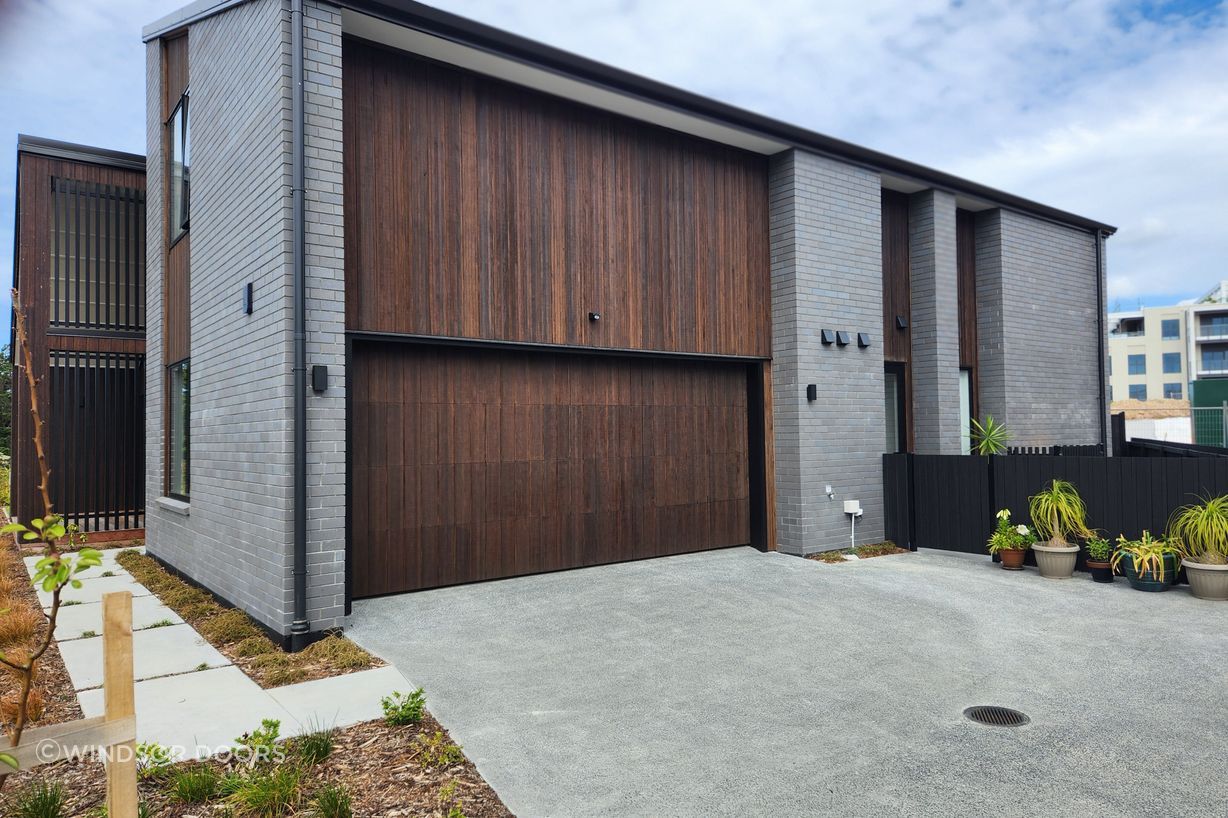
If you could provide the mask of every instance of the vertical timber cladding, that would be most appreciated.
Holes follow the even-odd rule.
[[[898,364],[903,374],[906,451],[913,451],[914,433],[912,417],[911,327],[911,292],[909,230],[909,197],[905,193],[882,189],[882,212],[883,344],[884,360],[890,364]],[[897,317],[903,318],[906,326],[902,329],[897,322]]]
[[[960,368],[969,371],[971,387],[971,417],[979,417],[979,388],[977,366],[978,355],[976,289],[975,213],[959,208],[956,215],[956,229]]]
[[[762,385],[771,350],[766,158],[636,122],[418,58],[347,39],[344,45],[346,327],[354,337],[350,368],[350,558],[354,597],[741,544],[771,548],[770,403]],[[547,345],[543,349],[425,344],[425,338]],[[363,332],[419,340],[406,344],[363,340]]]

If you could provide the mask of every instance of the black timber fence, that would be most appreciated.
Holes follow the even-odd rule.
[[[887,537],[900,545],[984,554],[998,509],[1010,509],[1014,521],[1028,523],[1028,499],[1053,478],[1073,482],[1087,505],[1089,524],[1113,541],[1120,533],[1134,539],[1144,530],[1162,534],[1174,509],[1203,497],[1228,494],[1228,457],[1133,457],[1018,455],[997,456],[884,454],[885,523]]]

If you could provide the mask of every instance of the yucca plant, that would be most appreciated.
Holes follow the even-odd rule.
[[[1118,548],[1113,557],[1112,568],[1116,571],[1121,562],[1128,557],[1137,576],[1143,579],[1149,572],[1158,582],[1164,582],[1166,573],[1165,557],[1179,554],[1176,545],[1164,539],[1155,538],[1145,530],[1139,540],[1131,541],[1120,535],[1118,539]]]
[[[1192,562],[1210,565],[1228,565],[1228,495],[1205,499],[1200,503],[1191,504],[1177,509],[1169,520],[1167,538],[1178,548],[1185,559]]]
[[[1066,537],[1072,536],[1082,539],[1092,538],[1096,534],[1087,526],[1085,505],[1074,485],[1064,480],[1054,479],[1048,487],[1029,498],[1029,512],[1037,535],[1047,539],[1050,547],[1070,547]]]
[[[975,418],[971,419],[971,435],[975,451],[980,455],[997,455],[1005,453],[1012,436],[1008,429],[1002,424],[994,420],[993,415],[987,415],[982,423]]]

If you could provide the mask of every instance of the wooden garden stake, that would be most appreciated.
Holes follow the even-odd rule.
[[[132,594],[126,590],[104,594],[102,600],[103,625],[104,703],[106,721],[112,721],[135,718],[133,653],[132,636]],[[135,749],[135,736],[126,741],[107,747],[107,805],[109,818],[138,818],[138,799]]]

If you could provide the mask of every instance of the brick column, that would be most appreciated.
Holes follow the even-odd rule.
[[[920,454],[959,454],[961,450],[958,297],[958,280],[956,246],[956,206],[953,194],[928,189],[910,197],[910,249],[912,336],[912,395],[916,452]]]
[[[774,422],[776,449],[777,533],[779,550],[800,555],[849,545],[849,519],[843,512],[843,499],[859,499],[864,511],[857,528],[859,542],[879,541],[883,536],[882,454],[885,447],[885,423],[882,343],[881,201],[880,180],[876,173],[799,151],[787,151],[772,158],[770,188]],[[823,328],[850,332],[850,345],[823,345],[820,334]],[[855,333],[869,332],[872,345],[859,349]],[[807,402],[806,384],[817,384],[818,400]],[[830,500],[823,489],[831,484],[836,496]]]

